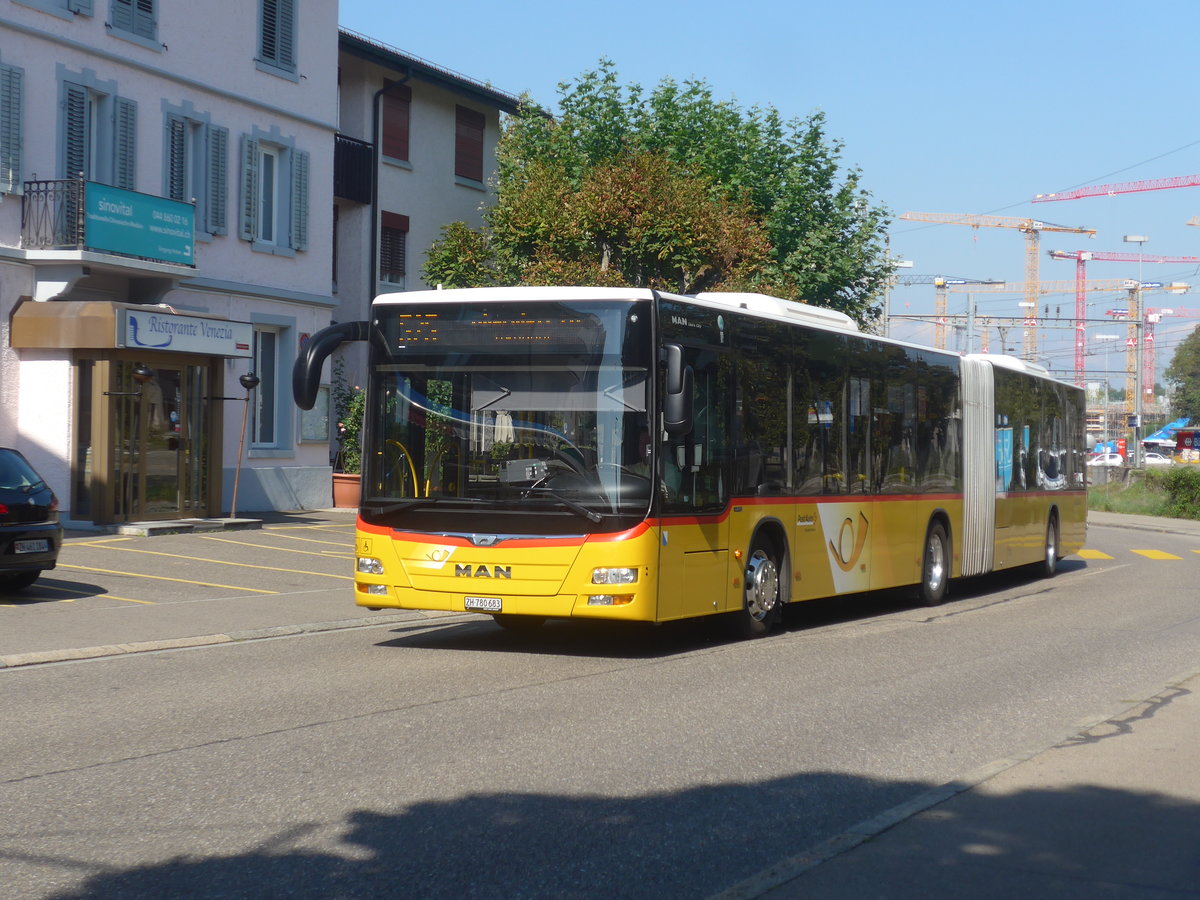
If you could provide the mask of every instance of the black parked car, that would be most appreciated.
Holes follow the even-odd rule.
[[[58,519],[58,498],[20,452],[0,446],[0,593],[30,586],[42,571],[55,568],[64,531]]]

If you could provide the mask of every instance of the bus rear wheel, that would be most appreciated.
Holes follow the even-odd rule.
[[[1054,577],[1057,571],[1059,540],[1058,520],[1056,513],[1051,513],[1048,521],[1045,539],[1044,554],[1041,566],[1041,573],[1043,577],[1050,578]]]
[[[930,525],[925,542],[922,567],[922,574],[919,593],[921,602],[928,606],[940,605],[945,599],[948,587],[950,555],[949,541],[944,526],[939,522],[935,522]]]
[[[738,615],[738,630],[743,637],[757,637],[768,633],[781,615],[783,602],[780,581],[778,560],[773,551],[756,544],[749,557],[744,574],[744,594],[743,609]]]

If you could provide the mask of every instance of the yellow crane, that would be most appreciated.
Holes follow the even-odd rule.
[[[1031,323],[1024,328],[1023,357],[1033,361],[1037,352],[1037,310],[1039,274],[1039,245],[1041,232],[1053,232],[1083,234],[1093,238],[1097,231],[1086,227],[1057,225],[1030,218],[988,215],[916,212],[907,212],[899,218],[903,220],[955,225],[966,225],[974,228],[987,227],[1016,229],[1025,235],[1026,251],[1025,282],[1029,289],[1025,298],[1025,310],[1031,314],[1026,320]]]

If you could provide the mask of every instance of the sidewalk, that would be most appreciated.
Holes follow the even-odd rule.
[[[936,900],[940,898],[1157,898],[1200,897],[1200,667],[1176,677],[1158,692],[1048,748],[997,761],[861,824],[718,895],[719,900],[742,898],[849,900]],[[1200,539],[1200,522],[1092,512],[1088,524],[1191,535]]]

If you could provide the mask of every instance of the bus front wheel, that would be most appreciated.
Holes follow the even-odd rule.
[[[949,542],[944,526],[939,522],[935,522],[929,526],[925,544],[922,567],[922,577],[920,585],[920,600],[927,606],[938,606],[944,601],[947,591],[949,576],[950,554]]]
[[[774,553],[761,545],[756,545],[749,557],[744,574],[744,601],[742,611],[738,614],[739,632],[745,637],[757,637],[768,633],[782,612],[782,598],[778,561]]]

